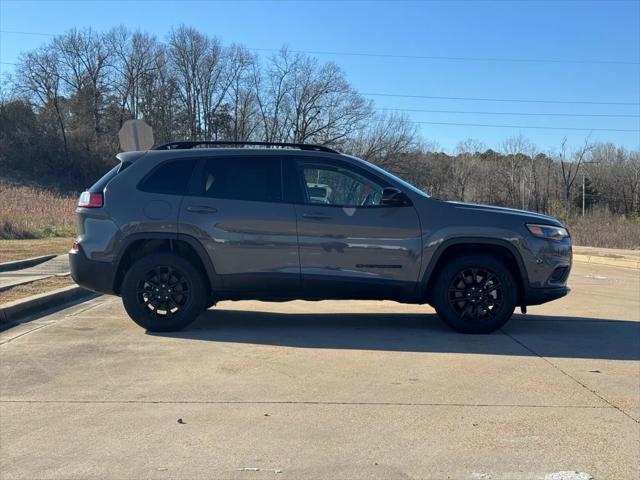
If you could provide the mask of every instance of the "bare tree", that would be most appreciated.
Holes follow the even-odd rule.
[[[293,76],[300,59],[300,55],[291,55],[288,49],[284,48],[278,53],[270,58],[264,70],[259,63],[254,64],[252,79],[262,125],[262,138],[267,142],[288,140],[290,133],[288,127],[290,125],[291,113],[288,108],[287,98],[293,88]]]
[[[110,54],[101,35],[90,29],[82,31],[74,29],[63,35],[54,38],[53,46],[56,50],[59,61],[60,77],[72,91],[78,101],[79,105],[88,107],[87,115],[91,118],[92,124],[93,136],[96,143],[100,134],[100,122],[102,110],[102,102],[108,93],[107,70]]]
[[[530,161],[535,154],[535,148],[533,144],[521,134],[508,137],[501,145],[501,150],[506,156],[506,165],[498,172],[505,183],[509,194],[509,205],[516,207],[526,208],[527,198],[527,190],[526,179],[528,175],[530,179],[532,166]]]
[[[453,181],[454,193],[454,197],[466,202],[466,196],[470,182],[479,169],[480,153],[487,148],[482,142],[474,139],[469,139],[459,143],[456,148],[456,156],[452,158],[449,167],[450,174]]]
[[[640,154],[636,152],[629,152],[610,143],[602,144],[594,145],[591,154],[592,162],[585,166],[583,173],[589,180],[589,182],[597,191],[598,198],[604,201],[612,213],[621,213],[627,215],[631,215],[639,211],[638,199],[640,192]]]
[[[51,106],[53,107],[63,142],[65,159],[68,163],[69,157],[69,151],[64,116],[61,106],[61,81],[58,67],[59,63],[55,52],[50,46],[46,46],[22,56],[16,71],[16,87],[19,92],[36,103],[37,107],[42,110]]]
[[[105,37],[106,43],[113,55],[111,65],[113,69],[113,76],[111,80],[120,98],[120,126],[124,122],[126,114],[134,118],[138,118],[140,114],[140,107],[143,100],[141,84],[144,78],[156,74],[158,65],[157,58],[159,51],[156,38],[140,31],[132,32],[121,26],[110,30]]]
[[[385,113],[375,115],[368,123],[366,127],[359,131],[345,146],[348,151],[356,155],[390,169],[398,169],[401,162],[400,154],[416,150],[418,146],[418,137],[416,125],[410,122],[406,114],[390,114]]]
[[[219,130],[221,126],[217,117],[224,114],[221,110],[226,109],[224,103],[228,100],[227,95],[240,68],[237,63],[238,58],[231,49],[223,49],[218,38],[209,38],[208,51],[201,66],[198,79],[203,114],[202,119],[202,130],[206,138],[217,139]]]
[[[583,146],[573,152],[570,160],[568,157],[566,139],[565,137],[561,144],[561,148],[558,160],[561,168],[566,214],[569,218],[571,214],[572,189],[581,166],[587,155],[592,149],[589,138],[585,139]]]
[[[193,139],[202,139],[204,132],[203,127],[206,123],[207,109],[204,104],[211,95],[211,80],[206,79],[207,72],[211,73],[219,59],[219,44],[216,40],[213,44],[208,37],[194,29],[183,25],[171,32],[169,36],[169,46],[168,50],[169,58],[178,89],[178,93],[183,107],[183,119],[187,128],[187,137]],[[209,84],[203,84],[207,80]]]
[[[171,71],[167,48],[163,45],[158,45],[157,52],[154,56],[154,74],[142,77],[140,84],[141,98],[140,110],[144,119],[154,128],[154,137],[157,142],[168,142],[178,135],[183,135],[176,119],[178,107],[178,88],[177,81]]]
[[[329,63],[319,66],[318,61],[310,58],[305,58],[297,62],[294,77],[294,84],[291,90],[289,99],[290,105],[289,109],[292,113],[292,141],[301,143],[308,142],[327,144],[338,143],[358,130],[362,128],[362,121],[370,117],[372,112],[370,103],[360,96],[346,80],[341,70],[333,63]]]
[[[257,120],[258,112],[257,99],[256,94],[251,85],[251,71],[255,69],[256,57],[243,47],[232,45],[230,48],[230,56],[234,67],[231,85],[229,91],[233,121],[231,129],[231,140],[249,140],[254,134],[258,126]]]

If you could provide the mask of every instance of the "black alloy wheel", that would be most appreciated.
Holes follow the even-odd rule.
[[[452,328],[462,333],[490,333],[502,327],[511,317],[518,301],[518,288],[514,275],[503,260],[487,254],[463,255],[449,260],[436,276],[431,301],[441,319]]]
[[[467,268],[455,275],[449,286],[449,304],[458,315],[460,319],[466,319],[482,321],[490,317],[495,317],[502,301],[502,286],[496,274],[485,268]]]
[[[138,300],[146,310],[157,317],[169,318],[177,314],[188,302],[191,289],[190,281],[179,269],[169,266],[157,266],[147,272],[144,277],[138,282],[137,295]]]
[[[125,274],[120,291],[125,309],[134,322],[149,331],[162,332],[180,330],[196,319],[205,308],[210,295],[210,291],[200,270],[185,257],[173,253],[163,252],[148,255],[135,262]]]

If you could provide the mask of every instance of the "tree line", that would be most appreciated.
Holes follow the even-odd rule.
[[[142,118],[153,127],[156,143],[185,139],[198,140],[250,140],[325,144],[379,164],[438,197],[523,208],[566,217],[581,211],[583,192],[585,209],[629,216],[640,214],[640,154],[611,144],[593,144],[587,140],[581,147],[570,150],[562,143],[555,152],[543,152],[520,135],[508,139],[498,148],[492,150],[473,138],[460,143],[452,154],[439,152],[435,145],[419,137],[415,124],[402,114],[379,113],[372,102],[357,92],[336,64],[284,49],[270,56],[260,56],[239,44],[223,45],[219,39],[183,25],[172,30],[163,41],[145,32],[118,27],[106,32],[73,29],[22,55],[9,81],[3,86],[0,101],[0,167],[8,172],[20,172],[45,184],[55,184],[67,189],[82,189],[114,161],[114,154],[118,151],[117,130],[129,118]]]

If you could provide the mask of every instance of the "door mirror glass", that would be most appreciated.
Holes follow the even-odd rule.
[[[382,205],[391,206],[402,206],[411,205],[411,202],[407,195],[400,190],[396,188],[391,187],[383,188],[381,203]]]

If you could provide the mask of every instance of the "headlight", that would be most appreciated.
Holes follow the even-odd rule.
[[[533,224],[525,224],[530,233],[537,237],[542,238],[559,241],[569,237],[569,233],[565,228],[561,227],[547,225]]]

